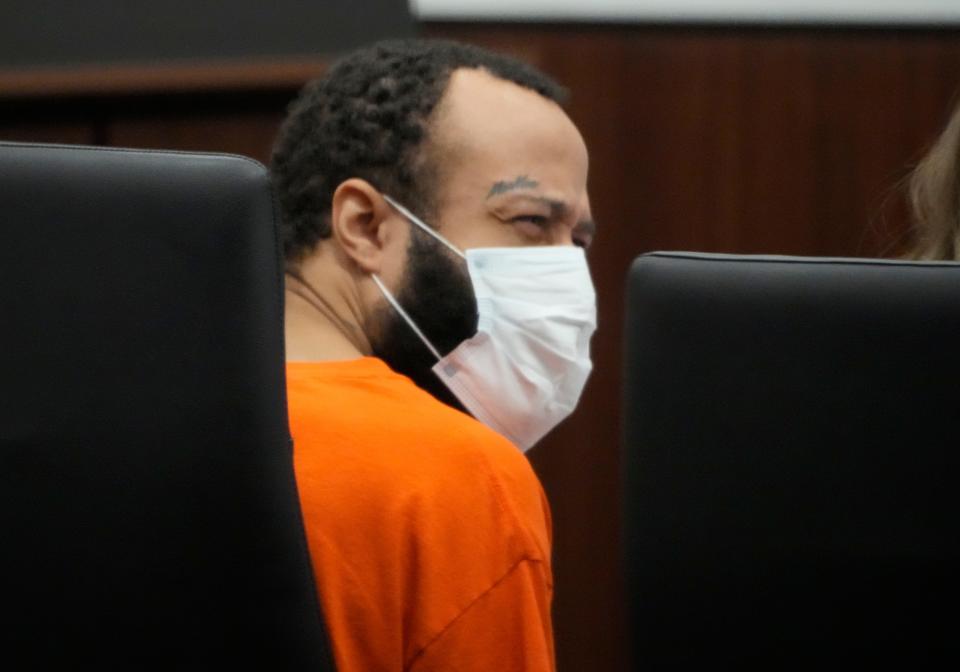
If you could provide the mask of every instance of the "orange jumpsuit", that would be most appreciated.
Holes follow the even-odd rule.
[[[491,672],[555,670],[551,617],[550,514],[545,495],[525,456],[508,441],[475,420],[439,402],[376,358],[333,362],[287,362],[288,401],[297,482],[315,577],[339,672],[458,670]]]

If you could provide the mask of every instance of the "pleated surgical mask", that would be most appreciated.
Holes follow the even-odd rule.
[[[568,246],[545,246],[468,249],[461,251],[401,205],[385,195],[385,199],[406,218],[465,260],[476,298],[478,313],[478,332],[444,356],[434,346],[375,274],[373,279],[384,296],[439,361],[431,369],[475,418],[492,428],[526,452],[575,409],[591,369],[590,340],[596,328],[596,298],[583,248]]]

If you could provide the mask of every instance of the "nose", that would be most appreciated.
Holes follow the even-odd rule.
[[[567,245],[574,245],[580,247],[587,248],[592,244],[595,231],[595,225],[592,219],[586,218],[580,220],[572,226],[564,227],[563,240],[562,244]]]

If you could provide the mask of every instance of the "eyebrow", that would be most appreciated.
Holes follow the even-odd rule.
[[[526,175],[521,175],[511,181],[498,181],[493,184],[487,195],[487,200],[491,197],[519,189],[533,189],[539,186],[539,182],[531,179]]]

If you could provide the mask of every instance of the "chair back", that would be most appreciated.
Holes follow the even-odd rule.
[[[282,316],[282,280],[276,218],[267,173],[262,165],[240,156],[0,143],[0,505],[0,637],[5,655],[33,669],[95,665],[108,669],[332,669],[300,516],[286,413]]]
[[[960,374],[960,264],[867,260],[656,253],[638,257],[629,273],[626,330],[624,482],[626,566],[636,669],[727,668],[756,662],[774,669],[870,663],[924,664],[960,661],[955,612],[960,596],[960,442],[958,438]]]

